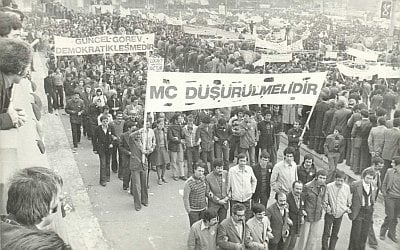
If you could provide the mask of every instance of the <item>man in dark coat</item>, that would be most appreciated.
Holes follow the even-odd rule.
[[[304,184],[305,184],[313,180],[314,180],[317,171],[314,162],[314,158],[312,154],[306,154],[304,157],[303,163],[302,164],[298,166],[297,171],[298,180],[299,180]]]
[[[334,100],[330,100],[329,103],[329,110],[327,111],[326,112],[323,119],[322,132],[325,138],[330,134],[331,134],[330,130],[330,126],[333,119],[334,114],[336,110],[335,106],[335,102]]]
[[[44,79],[44,87],[45,93],[47,98],[48,110],[49,113],[53,113],[53,108],[55,109],[57,108],[52,105],[56,105],[55,101],[55,92],[54,88],[53,77],[52,77],[54,73],[52,70],[49,70],[48,77],[47,75]]]
[[[365,249],[366,242],[372,220],[375,192],[372,187],[372,184],[375,174],[374,170],[370,169],[366,169],[362,174],[362,180],[356,181],[352,183],[350,189],[352,196],[352,204],[350,208],[352,212],[348,215],[351,221],[352,219],[352,224],[348,249],[350,250]]]
[[[81,138],[81,131],[82,115],[84,112],[84,105],[83,101],[79,98],[79,92],[75,92],[70,100],[69,99],[65,108],[66,113],[70,115],[70,119],[72,135],[73,143],[73,152],[75,153],[76,151]]]
[[[261,121],[257,124],[257,128],[259,132],[259,139],[258,143],[259,149],[260,147],[262,151],[267,151],[270,156],[270,160],[272,164],[276,164],[277,158],[277,153],[276,136],[274,136],[278,133],[276,129],[275,125],[273,121],[271,121],[272,116],[271,112],[267,110],[264,117],[265,119]]]
[[[272,233],[274,237],[272,240],[271,238],[268,245],[270,250],[278,250],[283,249],[285,240],[289,235],[289,226],[292,225],[292,221],[289,218],[289,212],[287,206],[287,198],[285,193],[281,192],[276,194],[275,198],[276,202],[268,207],[266,210],[266,215],[270,221],[272,230]]]
[[[254,203],[262,203],[265,207],[267,205],[270,195],[271,190],[270,181],[273,166],[271,162],[270,161],[270,156],[267,151],[266,153],[264,150],[261,154],[260,160],[257,164],[252,166],[254,174],[257,180],[257,184],[256,189],[252,197]]]
[[[213,167],[214,171],[210,172],[205,178],[207,190],[208,202],[208,209],[216,211],[220,220],[222,221],[226,218],[227,212],[229,205],[229,199],[227,191],[228,179],[228,172],[224,168],[224,161],[219,158],[214,160]]]
[[[326,136],[324,136],[322,132],[323,130],[323,123],[320,122],[323,121],[325,113],[329,110],[329,105],[328,100],[324,97],[321,102],[317,103],[314,109],[313,115],[312,116],[314,124],[314,131],[313,129],[312,133],[314,136],[314,145],[311,141],[310,143],[311,147],[313,145],[314,150],[319,154],[323,154],[323,147]]]
[[[293,250],[296,244],[298,238],[300,234],[301,227],[304,222],[304,217],[305,213],[304,208],[304,198],[302,194],[304,184],[300,181],[295,181],[292,186],[292,191],[287,196],[287,201],[289,208],[289,217],[293,224],[290,228],[290,232],[288,237],[285,243],[285,249],[289,250]]]
[[[368,138],[370,131],[372,127],[371,123],[368,118],[369,116],[368,110],[365,109],[361,110],[362,120],[356,122],[353,127],[352,132],[352,137],[354,138],[352,154],[352,169],[356,174],[360,174],[364,169],[370,166],[370,156],[368,144]]]
[[[109,126],[109,121],[107,116],[101,116],[100,118],[101,124],[95,128],[92,140],[94,154],[95,153],[99,155],[100,163],[100,185],[106,186],[106,182],[110,182],[110,161],[111,151],[113,146],[113,142],[116,138],[114,130],[112,126]]]

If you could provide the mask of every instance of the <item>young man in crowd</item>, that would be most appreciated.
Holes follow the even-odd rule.
[[[191,226],[188,238],[188,250],[197,250],[202,249],[213,250],[217,250],[217,235],[218,217],[216,211],[208,209],[204,211],[201,221],[200,219]]]
[[[129,148],[131,153],[129,163],[129,168],[131,172],[131,195],[133,196],[135,208],[136,211],[141,211],[142,205],[146,207],[148,206],[148,191],[147,182],[148,166],[147,159],[146,155],[152,152],[152,148],[147,147],[149,145],[143,145],[147,135],[146,131],[142,128],[138,130],[133,132],[129,136]]]
[[[118,179],[122,179],[123,175],[122,166],[122,155],[121,151],[119,147],[119,143],[121,139],[122,133],[123,135],[123,130],[125,122],[125,120],[123,120],[122,112],[120,111],[119,110],[116,116],[116,119],[111,122],[110,125],[114,127],[116,137],[117,137],[114,143],[113,149],[112,152],[111,167],[113,172],[116,173],[118,170]]]
[[[245,245],[250,249],[268,249],[268,244],[270,240],[274,238],[271,227],[270,222],[266,214],[266,209],[264,205],[259,203],[254,203],[252,207],[252,211],[254,216],[247,221],[246,224],[249,230],[250,234],[250,240]]]
[[[257,184],[256,189],[253,195],[252,200],[254,203],[260,203],[266,206],[270,196],[271,190],[270,180],[273,167],[272,163],[270,161],[270,156],[268,152],[266,151],[262,151],[259,163],[255,164],[252,168],[255,176],[257,180]]]
[[[303,129],[302,131],[300,123],[299,121],[295,121],[292,128],[287,132],[288,144],[288,146],[294,148],[294,160],[297,165],[300,164],[300,146],[302,142],[302,140],[301,136]]]
[[[325,198],[326,192],[326,187],[327,171],[323,169],[317,171],[315,179],[304,186],[304,199],[305,221],[303,227],[302,226],[298,245],[298,249],[303,250],[313,250],[315,246],[320,221],[321,221]]]
[[[123,190],[127,190],[129,187],[130,180],[131,178],[131,174],[129,166],[131,152],[129,146],[129,138],[130,134],[137,130],[138,126],[137,122],[129,121],[124,124],[125,125],[124,132],[120,137],[119,142],[119,151],[121,155],[120,168],[119,170],[122,172]]]
[[[187,124],[183,127],[183,131],[185,142],[186,153],[187,159],[187,174],[188,176],[192,175],[194,171],[193,168],[194,163],[198,162],[200,158],[199,146],[199,142],[196,138],[198,128],[199,127],[194,124],[194,120],[193,116],[189,115],[187,118]]]
[[[186,180],[185,183],[183,195],[183,200],[184,206],[189,218],[190,225],[191,227],[194,223],[202,218],[207,207],[207,196],[206,194],[207,188],[204,175],[205,167],[205,163],[198,163],[200,164],[195,164],[193,176]]]
[[[229,207],[229,199],[227,190],[228,186],[228,172],[224,168],[224,163],[222,159],[218,158],[213,161],[213,171],[209,173],[206,177],[207,192],[208,200],[208,210],[214,210],[217,212],[218,216],[221,221],[225,219],[227,215],[227,211]]]
[[[298,179],[297,172],[297,166],[294,160],[295,149],[291,147],[287,147],[283,152],[284,156],[284,160],[276,164],[272,170],[271,179],[271,187],[274,192],[283,192],[288,193],[291,191],[292,183]]]
[[[205,169],[205,173],[207,174],[212,170],[208,166],[209,163],[211,166],[214,159],[214,126],[210,124],[211,120],[211,118],[207,115],[205,115],[202,119],[200,124],[196,132],[195,141],[200,141],[200,157],[203,162],[207,164],[207,168]]]
[[[328,158],[328,164],[329,168],[328,175],[328,182],[333,181],[334,177],[333,177],[337,167],[340,157],[344,152],[345,148],[345,142],[344,137],[339,133],[341,133],[340,128],[338,125],[334,130],[333,134],[328,135],[325,141],[324,148],[324,152],[325,154]]]
[[[261,121],[257,124],[257,128],[259,132],[259,139],[258,144],[262,151],[265,151],[269,153],[270,157],[270,161],[272,164],[276,164],[277,157],[277,153],[276,136],[277,130],[274,123],[271,119],[272,115],[271,111],[267,110],[265,113],[264,117],[265,119]]]
[[[386,216],[384,222],[381,227],[380,232],[380,236],[381,240],[384,240],[387,232],[387,237],[393,241],[393,242],[398,243],[398,240],[396,234],[396,229],[400,212],[400,156],[395,156],[392,161],[392,168],[387,170],[384,180],[382,184],[382,193],[385,199],[385,210]]]
[[[349,217],[352,221],[351,231],[350,235],[349,244],[349,249],[365,249],[366,242],[372,220],[374,201],[375,190],[373,190],[372,184],[375,174],[374,170],[370,169],[365,169],[362,174],[362,179],[351,184],[352,204],[350,208],[351,210]]]
[[[311,154],[306,154],[305,156],[304,154],[304,159],[302,164],[298,166],[297,170],[298,180],[305,184],[313,180],[315,177],[317,170],[314,163],[314,156]]]
[[[231,199],[231,207],[238,203],[243,204],[246,208],[246,219],[251,218],[251,199],[256,189],[257,184],[257,180],[255,176],[251,167],[247,165],[247,159],[246,155],[242,153],[238,155],[238,165],[231,167],[228,173],[228,193]]]
[[[170,157],[168,153],[168,149],[167,130],[165,127],[164,119],[162,118],[158,118],[156,122],[156,128],[153,129],[155,138],[155,147],[153,152],[151,156],[152,165],[157,167],[156,168],[158,180],[158,184],[161,185],[168,182],[165,179],[165,175],[166,165],[171,163],[170,162]]]
[[[241,153],[245,153],[249,154],[250,166],[253,166],[255,163],[255,148],[258,138],[258,134],[257,125],[255,121],[251,118],[251,113],[248,109],[244,113],[244,118],[239,127],[241,129],[239,130],[240,136],[240,151]]]
[[[0,227],[1,233],[1,248],[6,250],[5,246],[14,240],[27,230],[35,231],[48,229],[56,215],[56,213],[61,211],[61,201],[62,187],[63,183],[62,178],[51,170],[43,167],[32,167],[22,169],[16,172],[10,180],[9,184],[7,206],[7,215],[1,217]]]
[[[81,136],[81,132],[82,116],[85,111],[84,110],[84,104],[82,100],[81,100],[79,96],[80,96],[78,92],[74,92],[71,99],[69,99],[65,108],[65,112],[70,115],[70,121],[72,134],[73,144],[73,153],[76,153],[78,147],[78,143],[80,143]]]
[[[214,142],[215,154],[216,158],[222,158],[224,162],[224,169],[227,170],[229,169],[229,141],[232,134],[232,130],[230,125],[227,122],[225,118],[219,118],[217,124],[215,125],[214,132]]]
[[[334,250],[338,239],[338,234],[340,229],[343,216],[346,213],[351,213],[351,198],[350,187],[345,183],[346,175],[343,171],[337,170],[335,174],[335,181],[327,184],[326,190],[325,201],[326,211],[324,219],[324,231],[322,237],[322,250]]]
[[[94,132],[92,140],[93,148],[94,153],[99,155],[100,163],[100,185],[106,187],[106,182],[110,182],[110,158],[113,146],[113,142],[116,138],[113,126],[109,126],[109,121],[107,116],[100,116],[101,125],[97,126]]]
[[[289,218],[289,213],[287,205],[287,195],[283,192],[278,192],[275,196],[276,202],[269,206],[266,210],[266,215],[270,221],[272,232],[273,238],[269,241],[268,248],[270,250],[278,250],[283,249],[285,240],[289,235],[289,228],[292,224],[292,222]]]
[[[182,114],[175,114],[172,118],[172,124],[168,126],[167,132],[168,148],[170,152],[170,157],[173,174],[173,178],[175,181],[182,180],[186,180],[184,169],[184,151],[182,143],[184,139],[184,135],[182,127],[179,122],[182,118]]]

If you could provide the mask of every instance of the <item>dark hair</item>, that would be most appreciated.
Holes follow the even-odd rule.
[[[25,42],[16,39],[2,38],[0,41],[0,71],[6,74],[10,74],[19,75],[26,70],[31,62],[32,56],[32,51],[30,46]]]
[[[217,217],[218,215],[216,211],[212,209],[206,209],[203,214],[202,219],[207,222],[208,222],[212,219]]]
[[[384,160],[380,157],[379,156],[375,156],[372,160],[372,162],[375,166],[376,165],[380,163],[384,163]]]
[[[328,176],[328,174],[327,170],[323,169],[321,169],[317,171],[316,174],[315,178],[318,179],[319,176]]]
[[[394,118],[400,118],[400,110],[395,110],[394,114],[393,115]]]
[[[344,171],[340,170],[337,169],[335,174],[335,178],[341,178],[345,179],[346,177],[346,175]]]
[[[310,160],[311,159],[314,163],[314,156],[311,154],[306,154],[304,157],[304,162],[306,160]]]
[[[233,205],[232,208],[232,214],[235,214],[239,211],[245,211],[246,209],[245,205],[240,203],[237,203]]]
[[[396,165],[400,165],[400,156],[394,156],[392,160],[393,160]]]
[[[284,195],[286,198],[286,193],[284,192],[279,191],[277,192],[276,192],[275,196],[275,200],[278,200],[279,197]]]
[[[199,161],[193,164],[193,169],[196,170],[200,167],[204,169],[206,169],[207,166],[206,163],[202,162],[203,161]]]
[[[219,158],[215,158],[217,159],[214,159],[213,164],[213,168],[220,166],[223,166],[224,164],[224,163],[223,159]]]
[[[377,121],[379,125],[386,125],[386,118],[384,117],[379,117]]]
[[[100,116],[100,122],[101,122],[106,119],[110,119],[109,118],[107,115],[104,115]]]
[[[302,185],[303,186],[304,185],[302,181],[298,180],[297,180],[293,182],[292,185],[292,189],[294,189],[295,185],[296,183],[297,185],[297,183]]]
[[[22,250],[20,249],[27,250],[66,250],[73,249],[69,245],[65,243],[61,237],[57,233],[50,231],[45,230],[41,230],[21,229],[19,233],[10,237],[9,241],[4,244],[4,249],[13,250]]]
[[[265,211],[265,206],[262,204],[258,203],[254,203],[252,207],[252,212],[255,214],[257,214]]]
[[[393,127],[399,127],[400,125],[400,118],[394,118],[393,121]]]
[[[12,29],[13,30],[18,30],[22,28],[22,25],[21,20],[14,15],[11,15],[5,12],[1,11],[0,12],[0,37],[5,37],[9,35]]]
[[[245,158],[246,160],[247,158],[246,154],[242,153],[240,153],[237,157],[238,160],[241,159]]]
[[[283,153],[284,157],[285,156],[288,154],[292,154],[294,157],[295,151],[296,150],[292,147],[290,146],[286,148],[285,149]]]
[[[201,121],[203,123],[207,124],[211,123],[211,118],[207,115],[208,116],[204,116]]]
[[[334,130],[337,130],[340,134],[342,132],[342,128],[339,126],[335,126]]]
[[[110,110],[109,106],[107,105],[106,105],[102,107],[102,111],[104,112],[106,110]]]
[[[372,176],[375,176],[375,173],[373,169],[369,168],[365,169],[364,170],[362,173],[362,178],[366,178],[364,177],[368,175]],[[400,161],[400,158],[399,159]]]
[[[266,151],[261,151],[261,153],[260,157],[262,158],[266,158],[270,159],[270,154]]]
[[[30,168],[25,168],[16,172],[10,180],[10,186],[8,192],[7,209],[7,213],[15,216],[17,222],[23,225],[33,226],[41,222],[43,218],[49,215],[50,211],[50,205],[51,203],[57,195],[58,189],[57,185],[62,183],[62,179],[49,169],[42,167],[32,167]]]

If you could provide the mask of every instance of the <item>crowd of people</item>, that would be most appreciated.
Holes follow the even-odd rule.
[[[375,77],[371,80],[345,77],[332,65],[324,63],[324,56],[319,47],[322,43],[331,45],[342,52],[353,43],[362,41],[366,36],[376,36],[373,48],[380,51],[385,50],[385,30],[377,27],[369,28],[360,22],[338,24],[328,17],[321,15],[302,16],[284,12],[283,18],[287,18],[293,23],[307,21],[310,34],[303,42],[304,48],[314,52],[293,54],[293,60],[287,63],[270,63],[260,68],[246,62],[240,50],[254,50],[254,42],[242,39],[231,41],[213,41],[186,33],[181,27],[143,18],[142,14],[122,17],[115,13],[101,14],[81,13],[65,9],[57,12],[58,21],[52,17],[31,15],[26,26],[28,43],[17,40],[21,35],[23,14],[8,4],[0,12],[0,72],[3,76],[0,82],[0,128],[5,129],[22,126],[26,118],[23,112],[10,106],[13,85],[29,74],[33,50],[42,51],[47,58],[48,75],[44,79],[48,112],[58,115],[62,109],[69,115],[72,134],[72,149],[75,153],[83,136],[92,141],[93,152],[99,155],[100,175],[99,184],[105,187],[110,180],[111,170],[119,176],[123,190],[131,192],[137,212],[148,205],[149,171],[154,170],[157,174],[157,185],[165,185],[170,181],[185,181],[183,201],[191,227],[187,244],[190,249],[314,249],[319,227],[325,213],[322,249],[335,249],[343,215],[347,213],[352,222],[349,249],[364,249],[367,241],[374,249],[378,245],[372,225],[374,204],[380,191],[385,199],[386,217],[380,231],[382,241],[386,236],[397,243],[396,229],[400,200],[400,113],[397,109],[400,89],[400,79],[380,79]],[[329,71],[319,99],[315,107],[299,105],[254,105],[182,112],[145,114],[145,94],[148,56],[144,53],[95,55],[55,57],[52,45],[54,36],[85,37],[103,34],[142,34],[155,33],[155,49],[150,55],[165,58],[164,71],[195,73],[281,73]],[[24,178],[42,182],[45,174],[51,187],[43,186],[32,196],[25,192],[37,191],[10,186],[7,214],[2,220],[2,236],[5,225],[24,234],[20,237],[10,235],[10,239],[46,237],[63,246],[54,249],[69,249],[59,242],[58,236],[46,231],[39,231],[48,225],[46,217],[57,212],[61,198],[56,195],[62,185],[61,178],[42,169],[24,169]],[[328,166],[315,166],[313,154],[304,155],[301,163],[300,149],[303,145],[328,158]],[[347,177],[337,166],[344,161],[362,179],[349,185],[345,183]],[[18,215],[25,206],[39,206],[40,217],[32,219],[30,214]],[[284,160],[278,163],[278,152],[282,136],[287,138],[288,146],[283,152]],[[16,180],[14,185],[29,185],[25,182]],[[167,169],[172,171],[172,180],[167,177]],[[276,200],[272,205],[268,203],[270,197]],[[23,198],[41,196],[34,200]],[[20,226],[28,229],[20,232]],[[280,15],[272,10],[271,15]]]

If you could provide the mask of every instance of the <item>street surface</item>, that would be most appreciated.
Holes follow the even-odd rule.
[[[168,184],[157,185],[157,176],[155,172],[150,171],[149,207],[144,207],[137,213],[134,208],[132,196],[122,189],[122,183],[112,171],[111,174],[111,182],[105,187],[99,186],[99,159],[97,155],[93,154],[91,142],[85,138],[82,138],[78,151],[74,156],[85,184],[88,188],[89,197],[93,205],[93,212],[98,219],[104,234],[112,249],[186,249],[186,242],[189,230],[189,222],[188,217],[184,209],[181,194],[183,189],[184,181],[173,181],[171,169],[166,173]],[[347,249],[351,226],[351,222],[345,214],[342,224],[336,249]],[[378,204],[375,208],[374,219],[375,231],[379,239],[379,228],[384,218],[384,208],[382,204]],[[391,250],[400,249],[388,238],[383,242],[379,240],[379,249]],[[72,139],[68,115],[61,115],[61,118],[71,146],[72,146]],[[321,249],[321,240],[323,229],[323,220],[320,227],[317,243],[317,249]],[[282,143],[278,154],[281,161],[284,146]]]

